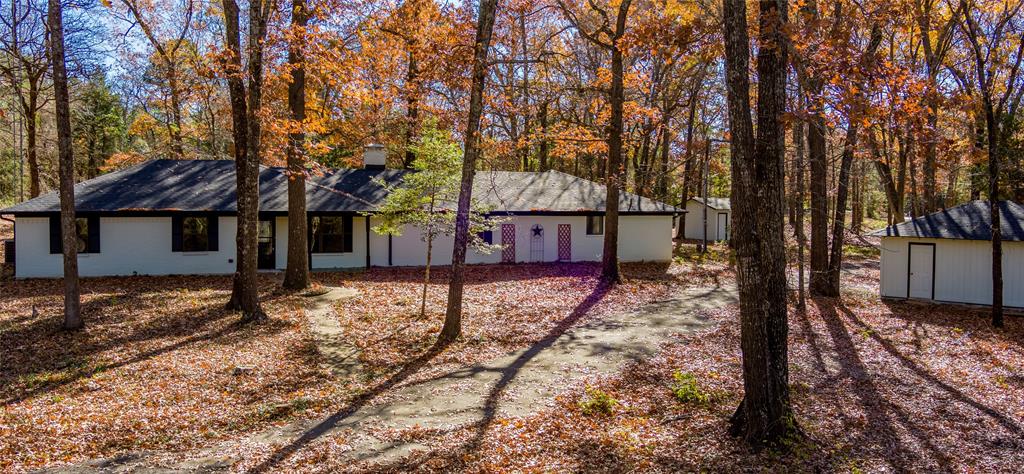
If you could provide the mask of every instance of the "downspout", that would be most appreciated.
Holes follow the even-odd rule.
[[[370,220],[371,216],[367,215],[364,220],[365,236],[365,250],[366,268],[369,269],[371,265],[370,248]]]

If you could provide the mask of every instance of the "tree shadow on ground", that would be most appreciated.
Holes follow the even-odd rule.
[[[524,366],[544,350],[550,347],[568,330],[593,308],[611,289],[609,285],[600,284],[565,318],[547,333],[544,338],[534,344],[506,367],[496,368],[479,368],[460,374],[456,377],[468,377],[483,370],[501,372],[501,377],[493,385],[485,398],[480,420],[471,425],[476,428],[473,438],[459,448],[448,453],[445,458],[450,461],[460,460],[465,454],[475,452],[482,443],[485,433],[496,417],[501,397],[505,390]],[[350,416],[358,411],[383,392],[398,385],[423,367],[445,348],[435,345],[429,350],[406,364],[402,370],[359,397],[345,407],[303,434],[291,443],[275,452],[265,461],[248,472],[272,472],[279,463],[329,431]],[[380,468],[385,471],[396,469],[405,470],[415,469],[416,465],[403,465],[401,459],[399,465]],[[450,378],[450,376],[442,376],[417,383],[422,383],[440,378]]]
[[[944,440],[924,427],[919,417],[899,403],[905,399],[898,393],[887,394],[881,387],[891,384],[903,388],[905,392],[915,392],[925,396],[926,391],[937,392],[968,407],[998,424],[1014,439],[1019,439],[1024,432],[1017,422],[969,396],[933,375],[912,358],[899,351],[893,343],[880,335],[847,307],[831,298],[814,298],[815,303],[831,338],[835,361],[839,364],[839,374],[824,379],[823,384],[830,387],[842,379],[849,379],[849,386],[866,419],[866,424],[854,437],[853,446],[859,450],[877,451],[877,458],[888,460],[895,471],[913,470],[922,463],[944,471],[950,470],[954,460]],[[879,379],[864,362],[851,331],[878,344],[888,356],[887,360],[908,370],[913,377],[896,380]],[[824,358],[829,352],[820,346],[806,315],[799,315],[797,321],[807,335],[816,370],[823,375],[828,375]],[[924,459],[900,438],[900,433],[907,433],[928,457]],[[859,423],[843,414],[845,427],[855,427]],[[999,442],[995,448],[1005,449],[1004,443]],[[1010,446],[1018,444],[1011,441]]]
[[[543,351],[555,344],[565,332],[571,328],[596,305],[600,302],[611,289],[610,285],[600,284],[573,311],[546,334],[544,338],[534,344],[507,366],[495,369],[501,373],[501,377],[493,384],[484,399],[481,418],[471,425],[474,431],[473,436],[459,447],[448,451],[442,458],[445,465],[462,461],[468,455],[476,452],[483,444],[485,435],[497,416],[502,395],[526,364]],[[410,465],[401,459],[394,466],[380,466],[385,471],[398,469],[403,471],[414,470],[429,459],[423,459]]]
[[[893,299],[881,299],[883,303],[893,317],[912,323],[923,323],[945,327],[987,331],[992,332],[993,328],[991,324],[991,310],[987,307],[907,300]],[[1024,314],[1016,311],[1008,311],[1004,322],[1006,326],[1002,331],[1006,333],[1008,341],[1020,341],[1024,339]]]
[[[897,425],[901,426],[921,443],[931,454],[935,462],[944,470],[948,470],[950,462],[948,457],[911,418],[902,408],[888,400],[859,353],[851,335],[838,310],[847,315],[851,314],[844,307],[838,306],[835,299],[825,298],[813,298],[814,302],[818,308],[832,341],[840,371],[837,377],[851,380],[850,386],[866,418],[866,424],[860,436],[860,447],[870,449],[871,443],[890,447],[892,453],[879,453],[882,458],[887,458],[897,472],[905,471],[919,460],[914,452],[906,446],[900,437]],[[846,422],[845,426],[851,426],[855,423]],[[824,366],[823,360],[818,365]],[[874,441],[880,438],[882,442]]]
[[[994,409],[970,397],[957,388],[941,380],[920,365],[911,358],[900,352],[892,342],[882,337],[869,325],[862,320],[854,313],[844,306],[838,307],[846,317],[855,325],[863,329],[862,333],[867,335],[877,343],[901,365],[915,374],[918,378],[957,401],[967,405],[990,418],[1013,435],[1019,438],[1024,436],[1024,428],[1015,421]]]
[[[124,323],[124,313],[105,310],[115,303],[126,308],[145,307],[148,292],[111,295],[93,299],[83,305],[83,316],[88,327],[84,330],[69,332],[61,329],[59,318],[41,315],[19,317],[9,323],[10,328],[0,331],[0,346],[5,354],[5,363],[0,369],[0,378],[3,382],[4,404],[17,403],[71,384],[100,372],[130,365],[157,357],[196,343],[212,341],[231,342],[228,338],[237,333],[246,325],[238,321],[224,322],[226,318],[237,317],[237,313],[225,310],[221,300],[214,300],[199,307],[180,310],[164,316],[154,317],[142,324]],[[117,362],[94,360],[97,355],[120,348],[132,348],[163,340],[174,340],[169,343],[146,349]],[[263,324],[275,332],[284,330],[289,324],[279,321],[271,320]],[[121,325],[128,326],[128,330],[121,332]]]

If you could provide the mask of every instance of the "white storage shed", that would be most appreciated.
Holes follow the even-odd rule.
[[[876,231],[872,234],[881,237],[881,270],[880,293],[883,298],[914,299],[969,304],[990,305],[992,301],[992,259],[990,207],[987,201],[977,200]],[[1004,306],[1024,308],[1024,205],[1010,201],[1001,201],[1000,206],[1000,226],[1003,242],[1002,269]]]

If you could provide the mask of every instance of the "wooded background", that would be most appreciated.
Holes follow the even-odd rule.
[[[860,230],[864,215],[897,221],[969,199],[987,197],[987,134],[982,90],[990,89],[995,100],[1007,94],[997,145],[1002,151],[1001,181],[1004,197],[1024,201],[1024,163],[1016,110],[1020,100],[1021,2],[915,0],[844,2],[802,2],[791,14],[787,131],[787,195],[796,200],[796,169],[808,174],[809,194],[823,193],[833,208],[842,180],[848,180],[852,230]],[[363,144],[374,142],[386,145],[390,167],[410,166],[413,155],[409,148],[425,120],[434,120],[457,141],[465,127],[476,5],[429,0],[375,1],[310,1],[310,23],[304,30],[291,25],[291,2],[272,2],[265,51],[261,159],[265,164],[284,165],[288,132],[304,130],[309,160],[332,167],[359,166]],[[79,0],[64,3],[77,180],[81,180],[151,158],[232,159],[231,105],[225,73],[222,2],[203,0]],[[509,0],[498,8],[485,92],[481,168],[533,171],[553,169],[601,182],[606,172],[611,54],[605,24],[614,20],[621,3],[605,1]],[[620,43],[624,59],[623,164],[626,190],[675,204],[699,192],[705,148],[710,146],[710,194],[729,195],[729,149],[707,139],[727,136],[720,3],[643,0],[629,4]],[[0,29],[0,203],[17,202],[57,188],[53,90],[46,54],[46,3],[39,0],[4,0]],[[287,99],[290,76],[287,45],[299,35],[305,43],[306,121],[289,120]],[[976,44],[991,71],[990,84],[978,84]],[[845,154],[850,153],[848,177],[841,174]]]

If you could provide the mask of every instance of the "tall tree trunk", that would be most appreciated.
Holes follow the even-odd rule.
[[[806,238],[804,226],[805,219],[804,215],[805,185],[804,181],[805,173],[805,146],[806,140],[805,125],[803,121],[799,120],[793,126],[793,140],[795,144],[795,161],[794,165],[795,185],[793,204],[794,208],[794,218],[793,227],[798,249],[797,261],[798,265],[798,309],[802,310],[806,309],[805,280],[805,256]]]
[[[461,319],[462,301],[465,273],[465,259],[469,235],[469,217],[472,188],[476,170],[476,163],[479,154],[480,128],[485,83],[487,71],[487,58],[493,31],[498,0],[481,0],[478,14],[471,81],[470,105],[465,136],[464,157],[457,209],[452,261],[445,321],[438,339],[438,344],[446,344],[457,338],[461,333]]]
[[[168,74],[168,84],[171,102],[171,147],[174,158],[180,159],[184,157],[182,131],[182,120],[180,90],[177,74],[177,66],[173,57],[165,57]]]
[[[988,142],[988,181],[991,228],[992,270],[992,295],[991,318],[994,327],[1000,328],[1004,326],[1003,303],[1002,250],[1002,241],[1000,215],[999,208],[1000,204],[999,185],[998,186],[1000,150],[996,122],[999,118],[994,111],[991,97],[986,93],[983,100],[986,112],[986,118]]]
[[[756,449],[766,446],[778,446],[797,432],[790,403],[788,378],[786,258],[783,233],[784,219],[784,133],[782,118],[785,112],[787,56],[784,32],[788,12],[786,0],[762,0],[759,4],[759,38],[757,65],[757,132],[756,141],[750,113],[748,66],[750,45],[747,33],[746,0],[723,0],[727,97],[731,139],[732,198],[734,218],[733,244],[737,257],[737,278],[740,296],[741,342],[743,361],[744,397],[732,418],[730,432]]]
[[[265,36],[266,19],[263,2],[251,2],[249,16],[249,89],[247,98],[241,75],[239,30],[238,25],[238,7],[235,0],[224,0],[224,6],[226,39],[233,64],[232,72],[239,71],[229,76],[229,91],[231,96],[233,123],[235,127],[237,208],[236,263],[232,293],[227,308],[241,311],[243,321],[261,320],[267,317],[258,304],[257,253],[259,190],[258,185],[259,163],[259,118],[263,40]],[[245,137],[239,137],[239,129],[244,129]],[[240,152],[238,143],[245,143]]]
[[[541,130],[541,134],[538,153],[539,171],[547,171],[549,168],[549,145],[547,137],[548,129],[548,102],[545,100],[540,106],[538,119],[540,122]]]
[[[669,157],[670,135],[671,133],[669,125],[669,115],[667,111],[663,113],[660,136],[661,140],[659,166],[657,191],[656,198],[664,202],[668,200]]]
[[[864,196],[863,187],[864,167],[862,162],[858,161],[853,168],[853,173],[851,177],[852,194],[851,211],[851,222],[850,227],[851,231],[858,235],[861,234],[864,215]]]
[[[50,33],[49,44],[55,99],[55,110],[58,140],[61,220],[61,229],[63,249],[64,283],[64,318],[63,327],[69,330],[80,329],[83,325],[81,314],[77,259],[78,247],[78,235],[76,229],[74,185],[74,165],[70,119],[70,109],[64,45],[64,37],[61,7],[60,0],[48,0],[48,29]]]
[[[689,103],[689,109],[686,132],[685,144],[684,165],[680,205],[679,207],[685,209],[690,198],[689,191],[691,185],[692,165],[694,158],[692,151],[693,147],[693,135],[695,124],[697,106],[697,99],[700,89],[696,84],[690,94]],[[686,213],[682,213],[680,217],[676,230],[676,239],[685,239],[685,231]]]
[[[419,107],[418,100],[419,88],[418,84],[419,78],[419,69],[416,54],[417,45],[415,41],[408,41],[409,48],[406,80],[406,126],[405,137],[406,151],[403,166],[407,169],[412,169],[416,156],[412,148],[416,138],[419,120]]]
[[[27,119],[25,124],[27,148],[26,152],[29,171],[29,194],[30,198],[38,197],[41,193],[41,179],[38,158],[36,111],[35,105],[30,105],[30,109],[25,111]]]
[[[288,236],[287,265],[283,284],[284,288],[295,290],[303,289],[309,287],[309,272],[306,199],[305,186],[305,136],[304,132],[305,110],[305,59],[304,54],[308,16],[305,0],[292,0],[292,25],[293,29],[292,42],[289,46],[288,61],[291,68],[291,80],[288,90],[288,102],[294,127],[289,136],[289,145],[287,149],[288,189]]]
[[[827,160],[825,130],[826,125],[820,111],[816,111],[808,120],[808,160],[810,167],[810,211],[811,219],[810,254],[810,280],[809,290],[812,295],[822,295],[827,294],[828,240],[827,228],[828,224],[828,191]]]
[[[610,116],[608,139],[608,156],[605,181],[606,185],[606,200],[604,236],[602,259],[602,280],[607,283],[619,283],[621,279],[618,259],[619,197],[623,179],[622,170],[624,85],[624,62],[623,53],[619,43],[625,32],[625,25],[631,0],[623,0],[619,5],[614,35],[611,46],[611,84],[609,96]]]
[[[828,265],[828,273],[827,284],[818,289],[824,291],[823,296],[840,297],[840,281],[843,246],[845,242],[845,218],[849,188],[850,176],[859,135],[860,112],[859,107],[865,102],[864,91],[868,86],[864,81],[856,81],[860,92],[856,93],[854,102],[850,109],[845,143],[842,154],[837,184],[836,201],[835,203],[831,246]],[[874,61],[876,51],[882,41],[882,32],[879,24],[873,24],[871,31],[871,39],[860,59],[861,64],[868,68]]]

